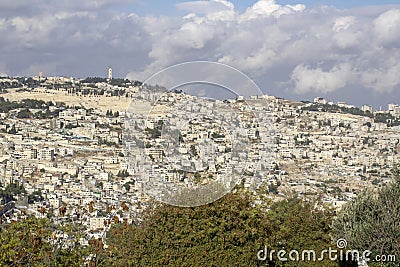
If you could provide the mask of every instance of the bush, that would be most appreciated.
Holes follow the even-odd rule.
[[[364,191],[355,199],[346,204],[338,215],[333,224],[336,238],[346,238],[348,245],[348,249],[355,249],[361,252],[369,249],[372,253],[369,258],[374,259],[376,255],[398,255],[400,248],[400,188],[400,180],[399,169],[395,168],[393,172],[394,178],[392,182],[375,192],[371,190]],[[384,265],[387,266],[398,266],[399,258],[396,263]],[[377,263],[369,263],[369,266],[382,266]]]
[[[107,263],[114,266],[267,266],[282,266],[276,259],[270,262],[259,261],[256,254],[266,246],[277,251],[284,246],[287,251],[294,249],[327,249],[330,243],[329,228],[332,216],[330,210],[316,209],[314,203],[306,203],[297,199],[279,202],[271,206],[269,211],[253,203],[250,193],[238,192],[227,195],[214,203],[203,206],[188,208],[175,207],[163,204],[150,207],[143,213],[147,215],[139,225],[120,224],[115,226],[107,233],[110,256]],[[287,264],[284,266],[321,266],[321,262],[296,262],[292,265]],[[338,262],[323,262],[324,266],[338,266]]]

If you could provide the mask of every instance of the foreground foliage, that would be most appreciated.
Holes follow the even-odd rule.
[[[0,266],[80,266],[84,263],[85,255],[89,254],[89,249],[81,247],[77,243],[77,236],[69,240],[68,245],[62,249],[60,245],[67,244],[59,238],[55,233],[63,233],[67,234],[76,233],[76,229],[72,226],[56,227],[50,223],[49,219],[37,219],[33,217],[28,217],[30,218],[9,224],[0,225]],[[52,243],[48,242],[55,239],[58,242]]]
[[[393,255],[397,256],[396,263],[369,262],[369,266],[398,266],[400,260],[399,256],[400,248],[400,175],[399,166],[393,170],[393,181],[374,192],[369,190],[362,193],[354,200],[346,204],[334,222],[333,226],[336,238],[344,238],[347,240],[349,249],[355,249],[361,252],[369,249],[372,253],[369,257],[372,261],[378,255],[383,255],[388,256]]]
[[[399,221],[400,186],[397,180],[378,191],[376,195],[366,194],[349,203],[332,223],[334,216],[332,211],[316,201],[305,201],[294,198],[273,203],[268,202],[264,205],[256,205],[251,194],[241,190],[227,195],[214,203],[203,206],[188,208],[175,207],[162,204],[156,204],[145,211],[143,221],[137,225],[117,224],[107,232],[107,241],[108,249],[104,249],[101,240],[91,240],[87,248],[78,244],[80,229],[73,225],[58,227],[52,225],[48,219],[29,218],[18,222],[0,225],[0,266],[228,266],[358,266],[353,262],[340,262],[330,260],[326,254],[323,262],[316,260],[282,261],[277,258],[277,251],[284,250],[287,254],[283,256],[287,258],[290,250],[296,250],[301,254],[305,250],[315,250],[317,259],[322,251],[331,248],[336,248],[336,238],[346,238],[349,249],[370,250],[376,253],[394,254],[399,251]],[[68,241],[59,239],[57,243],[48,243],[58,236],[53,233],[65,233],[69,235]],[[268,249],[268,257],[262,260],[258,260],[259,251]],[[274,250],[273,258],[269,258],[269,253]],[[69,244],[63,248],[58,244]]]
[[[315,203],[308,203],[295,199],[274,203],[269,211],[264,210],[259,206],[254,205],[250,195],[245,192],[229,194],[220,200],[209,205],[191,208],[184,208],[160,205],[151,210],[141,224],[137,226],[125,225],[118,225],[108,232],[108,243],[111,255],[108,259],[108,264],[115,266],[314,266],[338,266],[338,262],[290,262],[286,263],[277,261],[275,256],[272,261],[259,261],[256,254],[266,246],[277,251],[284,248],[288,252],[292,249],[313,249],[320,250],[327,249],[330,244],[330,238],[329,233],[332,214],[329,210],[315,209]]]

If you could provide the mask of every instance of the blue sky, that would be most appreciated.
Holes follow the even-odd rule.
[[[105,77],[110,64],[115,76],[143,80],[171,65],[190,61],[205,60],[223,63],[239,69],[255,81],[265,93],[294,100],[311,100],[315,97],[321,96],[333,101],[345,101],[356,105],[369,104],[375,107],[384,106],[392,102],[400,103],[400,4],[393,0],[339,1],[287,0],[231,0],[188,1],[138,0],[20,0],[16,1],[0,1],[0,76],[33,76],[41,72],[46,76]]]
[[[352,0],[326,1],[304,0],[306,1],[281,0],[283,1],[277,1],[277,3],[284,4],[293,4],[302,3],[308,6],[310,6],[318,4],[322,4],[334,6],[338,8],[349,8],[360,7],[370,5],[380,5],[393,4],[397,4],[400,2],[397,0]]]

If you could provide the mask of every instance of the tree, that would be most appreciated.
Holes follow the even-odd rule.
[[[273,227],[269,240],[268,246],[276,251],[283,249],[288,253],[293,250],[297,250],[300,254],[305,250],[314,250],[316,253],[316,257],[320,256],[320,252],[325,249],[332,247],[331,236],[331,224],[333,216],[333,211],[324,206],[316,200],[307,202],[296,198],[289,199],[276,202],[271,206],[267,217]],[[326,256],[323,262],[319,261],[296,261],[280,262],[276,260],[268,266],[339,266],[339,262],[331,261]]]
[[[327,249],[330,244],[329,227],[331,220],[331,212],[325,209],[316,209],[314,203],[308,203],[295,199],[271,205],[269,212],[262,205],[254,205],[253,196],[249,193],[239,190],[238,192],[229,194],[214,203],[202,206],[186,208],[170,206],[164,204],[151,206],[144,212],[145,216],[142,222],[137,225],[129,225],[122,223],[115,226],[107,233],[110,256],[107,260],[109,265],[116,266],[283,266],[276,258],[269,262],[258,261],[257,253],[266,246],[273,249],[282,248],[282,243],[289,252],[291,248],[306,249]],[[312,266],[312,263],[307,262],[284,266]],[[338,262],[323,262],[324,266],[338,266]],[[320,261],[314,266],[322,266]]]
[[[51,224],[48,219],[37,219],[34,217],[30,217],[24,220],[0,225],[0,266],[82,266],[85,260],[85,255],[89,255],[90,249],[78,245],[79,236],[75,235],[78,231],[74,226],[70,225],[63,227],[57,227]],[[67,234],[70,239],[68,243],[64,240],[57,238],[54,234],[57,229],[59,233]]]
[[[271,184],[269,185],[268,186],[268,192],[269,192],[273,194],[278,194],[279,192],[278,187],[279,189],[279,185],[277,184]]]
[[[16,116],[16,117],[21,119],[26,118],[32,118],[33,116],[33,115],[30,111],[29,109],[23,109],[21,110],[20,110]]]
[[[10,134],[16,134],[17,132],[15,125],[12,125],[12,128],[7,132]]]
[[[11,198],[16,195],[18,195],[22,193],[26,193],[25,189],[22,184],[21,186],[19,183],[12,183],[8,184],[4,190],[5,191],[0,190],[0,197],[4,196],[11,197]]]
[[[139,226],[121,224],[111,230],[108,234],[109,238],[108,243],[111,255],[110,264],[117,266],[219,266],[223,263],[227,266],[250,266],[257,262],[256,254],[263,242],[268,237],[269,231],[268,222],[263,220],[262,210],[252,208],[249,196],[230,195],[214,204],[192,208],[182,208],[165,205],[157,206],[154,211],[149,214]]]
[[[40,189],[37,191],[35,191],[28,195],[28,203],[30,203],[30,204],[35,202],[36,201],[43,201],[44,199],[42,195],[42,193]]]
[[[349,249],[355,249],[360,251],[371,250],[370,259],[374,259],[376,255],[396,255],[400,250],[400,223],[400,174],[399,165],[393,171],[393,181],[379,189],[375,192],[371,190],[364,191],[353,200],[346,204],[338,215],[333,224],[334,233],[337,238],[342,238],[346,239]],[[368,266],[380,266],[380,264],[371,262]],[[396,263],[391,263],[397,267],[400,259],[399,258]],[[391,266],[389,263],[384,266]]]
[[[118,171],[117,177],[118,176],[119,177],[129,177],[129,174],[127,170],[126,169],[121,171]]]
[[[96,77],[87,77],[87,78],[81,81],[81,83],[93,83],[93,84],[97,83],[106,82],[107,80],[106,78]]]

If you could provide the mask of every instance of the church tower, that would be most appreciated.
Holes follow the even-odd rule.
[[[109,66],[108,71],[108,80],[111,81],[112,79],[112,70],[111,66]]]

